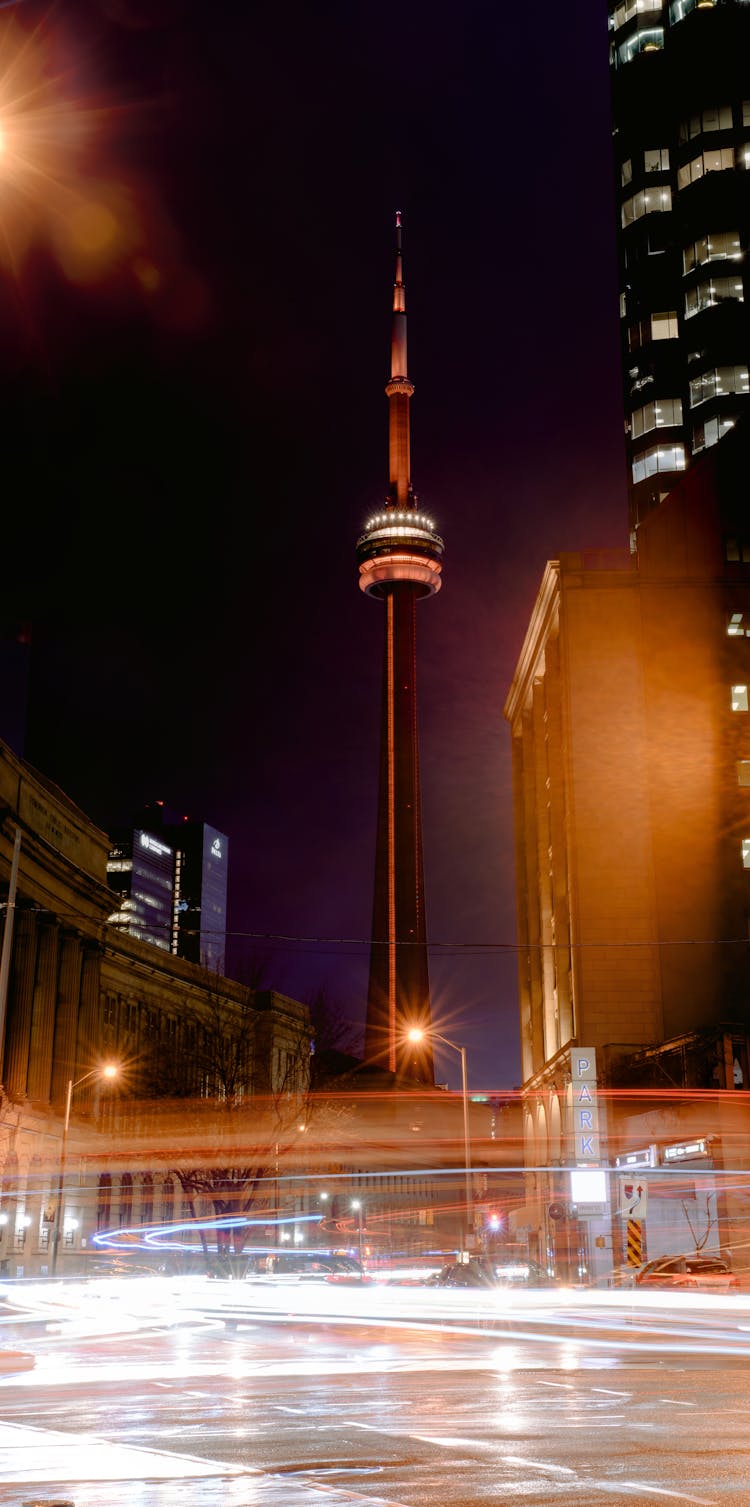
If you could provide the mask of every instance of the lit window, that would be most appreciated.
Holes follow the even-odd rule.
[[[750,759],[739,759],[737,762],[737,777],[738,785],[742,787],[750,787]]]
[[[671,190],[667,184],[659,186],[643,189],[623,202],[621,212],[621,222],[623,227],[628,226],[649,213],[669,212],[672,207]]]
[[[678,322],[676,312],[661,312],[651,315],[651,338],[655,340],[673,339],[678,337]]]
[[[738,277],[718,277],[705,279],[686,291],[685,300],[685,319],[690,318],[704,309],[729,301],[744,301],[744,292],[742,280]]]
[[[734,712],[747,712],[749,708],[748,695],[748,686],[743,684],[741,685],[733,685],[731,688],[731,710]]]
[[[746,838],[741,841],[742,859],[743,867],[750,870],[750,838]]]
[[[716,4],[718,0],[673,0],[670,9],[670,22],[674,24],[678,23],[697,6],[701,8],[707,8]]]
[[[656,313],[628,327],[628,346],[631,351],[653,340],[678,339],[678,317],[675,311]],[[646,378],[636,386],[643,385],[650,379]]]
[[[732,146],[702,151],[678,169],[678,189],[682,190],[702,178],[705,174],[733,169],[735,165],[735,152]]]
[[[610,27],[614,30],[618,30],[636,15],[656,10],[662,11],[663,0],[622,0],[615,7],[610,17]]]
[[[727,622],[726,629],[727,636],[736,637],[750,636],[750,632],[745,622],[745,616],[742,612],[738,611],[730,614]]]
[[[625,318],[627,311],[627,295],[625,291],[620,293],[620,318]]]
[[[682,424],[682,404],[680,398],[661,398],[634,411],[632,415],[632,433],[634,438],[638,438],[643,434],[655,428],[672,426]]]
[[[701,424],[697,424],[693,427],[692,446],[692,451],[694,455],[703,449],[713,447],[735,424],[736,418],[730,415],[722,415],[707,419]]]
[[[632,159],[626,159],[621,166],[621,182],[622,186],[625,186],[632,181]]]
[[[747,100],[742,102],[742,124],[745,126],[750,125],[750,101]]]
[[[701,373],[690,381],[690,406],[695,407],[706,400],[719,396],[733,395],[738,393],[747,394],[750,390],[750,378],[746,364],[713,368]]]
[[[709,107],[681,122],[679,129],[679,141],[685,142],[706,132],[731,129],[733,124],[731,105]]]
[[[727,536],[725,539],[725,560],[732,561],[750,563],[750,536],[744,538],[742,537]]]
[[[633,460],[632,465],[633,482],[637,483],[658,472],[670,472],[684,469],[686,464],[684,445],[665,445],[652,447]]]
[[[670,166],[669,155],[669,150],[666,148],[656,148],[644,150],[644,168],[647,173],[654,172],[668,171]]]
[[[709,232],[683,249],[683,268],[685,273],[689,273],[693,268],[714,260],[727,259],[739,259],[742,254],[739,231]]]

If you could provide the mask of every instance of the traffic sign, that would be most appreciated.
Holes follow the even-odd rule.
[[[621,1177],[619,1181],[620,1187],[620,1214],[627,1218],[639,1220],[645,1216],[647,1211],[648,1193],[647,1183],[644,1178],[631,1177],[627,1178]]]

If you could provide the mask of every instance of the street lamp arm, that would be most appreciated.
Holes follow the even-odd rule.
[[[61,1143],[57,1185],[57,1198],[52,1236],[51,1275],[55,1275],[56,1271],[62,1228],[62,1213],[67,1147],[73,1091],[82,1083],[96,1076],[109,1078],[116,1077],[119,1070],[118,1065],[109,1063],[106,1067],[97,1066],[74,1081],[71,1077],[67,1083],[65,1109]]]

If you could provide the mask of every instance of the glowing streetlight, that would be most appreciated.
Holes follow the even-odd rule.
[[[358,1219],[358,1238],[360,1267],[364,1272],[363,1259],[363,1235],[362,1212],[362,1205],[360,1200],[353,1200],[351,1204],[352,1210],[356,1211]]]
[[[408,1030],[408,1040],[415,1043],[421,1041],[426,1037],[430,1040],[437,1041],[460,1054],[461,1066],[465,1169],[465,1197],[466,1201],[465,1234],[472,1229],[471,1218],[472,1197],[471,1174],[471,1154],[469,1125],[466,1053],[466,1048],[447,1039],[435,1031],[415,1027]]]
[[[55,1275],[62,1225],[62,1206],[67,1144],[73,1091],[82,1083],[94,1077],[109,1079],[116,1077],[120,1070],[117,1064],[110,1063],[93,1069],[75,1081],[69,1078],[67,1086],[65,1114],[63,1128],[58,1178],[58,1185],[51,1262],[51,1274]]]

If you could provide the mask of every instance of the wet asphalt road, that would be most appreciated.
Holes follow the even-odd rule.
[[[712,1507],[750,1507],[750,1364],[745,1357],[660,1353],[658,1343],[639,1352],[618,1353],[617,1345],[588,1348],[580,1336],[535,1342],[504,1337],[296,1323],[289,1326],[265,1322],[232,1328],[187,1326],[118,1336],[28,1335],[22,1342],[37,1354],[34,1371],[0,1377],[0,1505],[65,1499],[80,1507],[313,1507],[434,1507],[467,1507],[487,1503],[590,1507],[594,1504],[697,1503]]]

